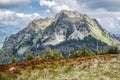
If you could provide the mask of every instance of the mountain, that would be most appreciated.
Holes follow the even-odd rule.
[[[115,35],[120,42],[120,34],[115,34]]]
[[[6,26],[0,25],[0,42],[4,42],[4,40],[6,37],[11,35],[12,34],[16,33],[20,30],[22,29],[22,28],[14,26]],[[12,29],[11,30],[11,28],[12,28]]]
[[[30,23],[29,24],[27,27],[20,31],[16,34],[11,35],[11,36],[6,38],[2,48],[3,53],[7,53],[8,52],[12,54],[6,54],[10,56],[13,54],[18,57],[22,55],[24,55],[24,56],[30,51],[34,53],[40,53],[48,46],[64,54],[71,53],[74,51],[81,49],[84,47],[86,47],[95,52],[96,52],[96,47],[98,42],[98,48],[102,50],[106,49],[111,46],[115,46],[115,45],[119,44],[119,42],[116,37],[116,36],[107,31],[98,23],[96,19],[93,19],[84,14],[81,14],[75,11],[70,11],[62,10],[62,11],[57,14],[56,14],[55,18],[49,18],[34,20]],[[2,55],[0,58],[3,57]]]
[[[1,48],[6,37],[11,35],[12,34],[17,33],[18,29],[19,31],[20,29],[13,26],[9,26],[8,28],[8,26],[4,26],[0,25],[0,48]],[[11,30],[11,28],[12,28],[12,29]]]
[[[120,41],[120,37],[117,37],[119,41]]]

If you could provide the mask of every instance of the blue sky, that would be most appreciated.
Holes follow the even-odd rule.
[[[97,19],[102,26],[110,32],[117,34],[120,34],[120,0],[0,0],[0,31],[2,31],[2,34],[0,34],[1,35],[5,33],[11,35],[9,34],[15,33],[27,26],[29,22],[30,22],[35,19],[43,18],[48,17],[54,17],[56,13],[63,9],[70,10],[75,10],[83,14],[85,14],[89,15],[89,16]],[[11,33],[7,33],[7,30],[12,28]],[[4,28],[5,26],[5,30]],[[6,29],[7,28],[9,29]]]

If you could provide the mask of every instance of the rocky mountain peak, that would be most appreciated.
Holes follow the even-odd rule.
[[[63,10],[59,13],[64,13],[65,14],[69,17],[81,17],[83,15],[81,14],[76,11],[71,11]]]
[[[76,50],[80,50],[81,49],[85,46],[89,48],[90,50],[95,51],[96,46],[96,42],[98,41],[100,50],[101,49],[105,49],[110,46],[114,46],[114,45],[118,44],[118,41],[114,35],[104,29],[96,20],[89,17],[87,15],[81,14],[75,11],[69,11],[63,10],[57,14],[55,18],[51,19],[51,18],[40,19],[32,21],[26,28],[11,36],[7,38],[6,39],[3,46],[3,49],[7,49],[11,51],[12,53],[21,55],[25,53],[27,53],[27,51],[38,52],[40,52],[45,49],[46,46],[50,46],[51,48],[56,50],[62,53],[70,53]]]
[[[47,18],[43,19],[40,19],[34,20],[29,24],[27,28],[29,28],[37,32],[41,30],[43,30],[52,23],[53,19],[51,18]]]
[[[66,18],[70,17],[68,18],[83,18],[83,15],[77,12],[78,11],[73,11],[61,10],[60,12],[56,14],[55,19],[61,18],[60,19]]]

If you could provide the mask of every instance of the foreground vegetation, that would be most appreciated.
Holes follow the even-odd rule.
[[[62,53],[57,52],[56,50],[52,50],[51,48],[47,47],[42,54],[40,53],[33,53],[28,51],[28,53],[24,58],[22,61],[26,61],[37,60],[47,60],[56,59],[67,58],[71,58],[86,57],[99,55],[114,54],[120,54],[120,52],[117,47],[112,47],[105,51],[104,50],[100,50],[95,53],[90,50],[89,49],[85,47],[81,50],[78,50],[72,53],[67,54],[63,56]],[[8,62],[14,63],[15,62],[22,62],[18,60],[16,56],[15,58],[14,54],[11,58],[12,59]]]
[[[22,62],[19,62],[17,58],[14,56],[11,57],[11,63],[7,64],[1,64],[0,67],[0,80],[119,80],[120,78],[120,57],[119,50],[116,48],[111,48],[106,51],[98,51],[97,54],[96,54],[85,47],[81,50],[78,50],[76,51],[72,54],[67,55],[66,59],[61,53],[60,53],[56,51],[51,49],[52,48],[47,47],[43,53],[44,54],[41,54],[37,53],[33,55],[33,53],[29,52],[28,53]]]
[[[102,55],[89,57],[75,58],[58,59],[50,60],[37,60],[24,62],[20,62],[3,65],[0,65],[0,80],[119,80],[120,78],[120,56],[118,55],[112,55],[108,54],[110,55]]]

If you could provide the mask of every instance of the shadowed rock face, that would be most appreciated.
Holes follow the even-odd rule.
[[[3,48],[3,53],[5,49],[9,50],[14,54],[18,56],[19,55],[24,54],[29,51],[36,52],[40,52],[45,49],[46,46],[49,46],[54,49],[65,54],[66,53],[70,53],[76,50],[81,49],[85,46],[89,48],[90,50],[95,51],[96,51],[96,45],[98,40],[99,48],[101,49],[105,49],[111,46],[118,44],[118,42],[115,36],[104,29],[101,26],[96,20],[91,18],[86,15],[83,15],[75,11],[70,11],[62,10],[61,12],[56,15],[54,19],[48,18],[44,19],[40,19],[32,21],[26,28],[20,31],[16,34],[14,34],[9,37],[7,37],[5,41],[2,50]]]
[[[118,37],[119,42],[120,41],[120,37]]]
[[[120,34],[115,34],[115,35],[120,42]]]

